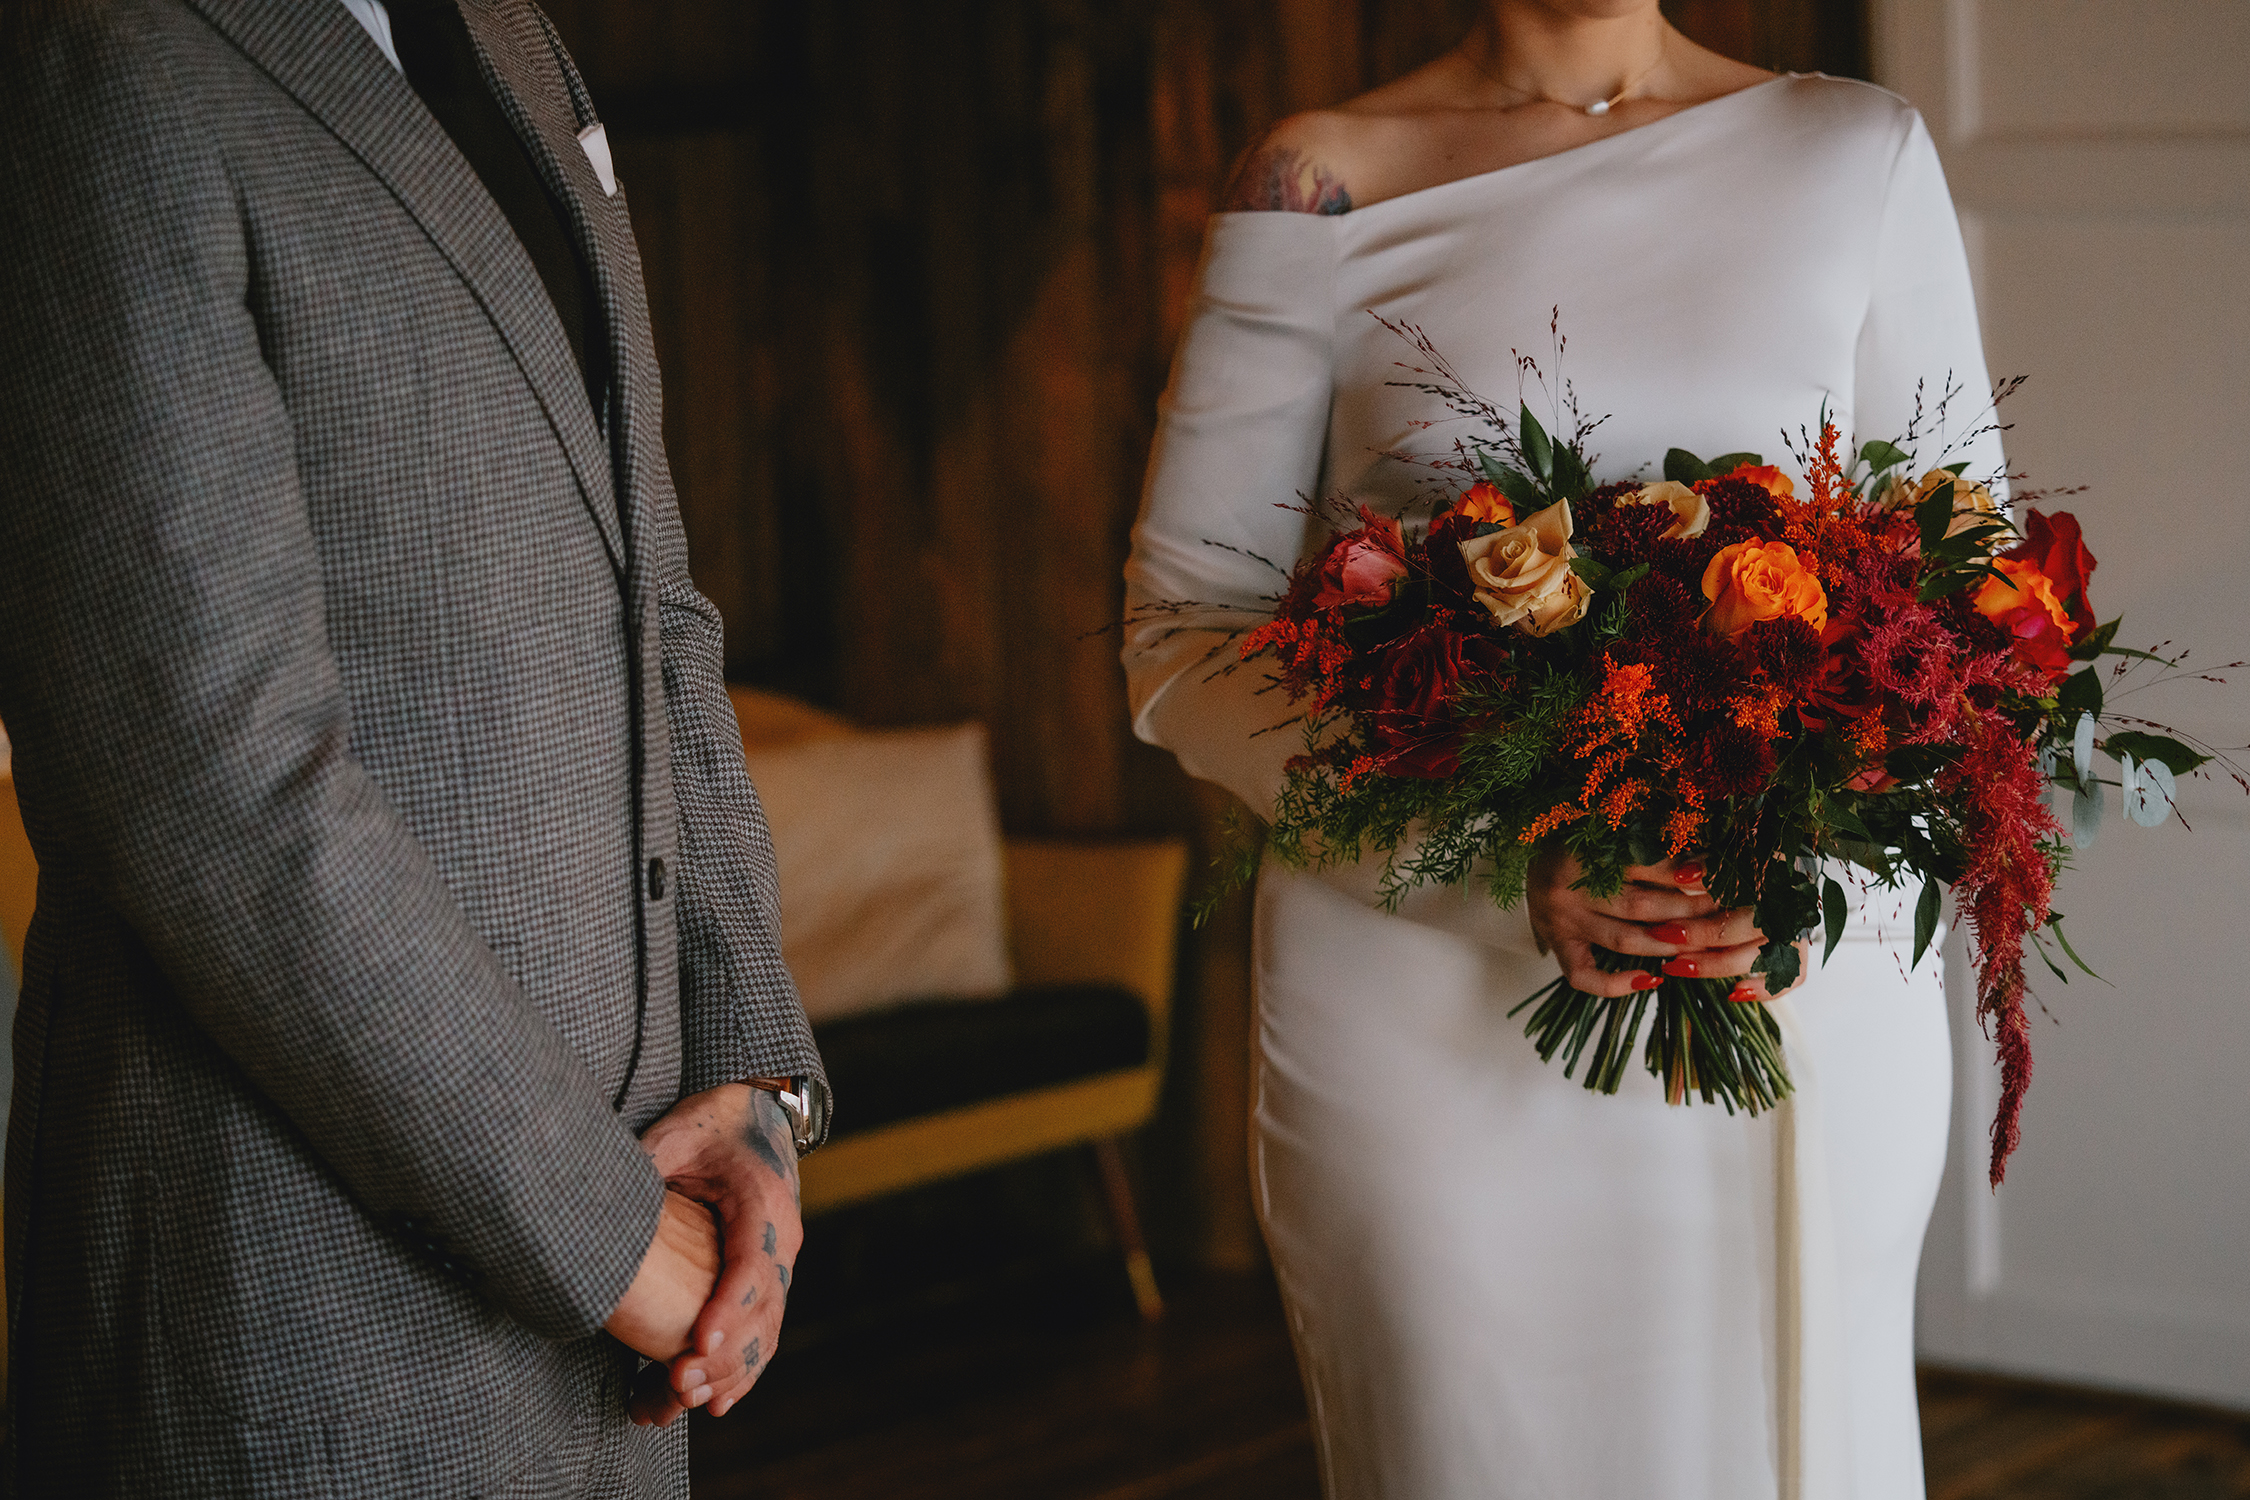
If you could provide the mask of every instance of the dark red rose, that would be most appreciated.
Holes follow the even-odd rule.
[[[1489,671],[1495,650],[1484,637],[1456,632],[1436,623],[1417,628],[1384,647],[1368,683],[1367,702],[1359,715],[1377,752],[1376,761],[1385,774],[1438,779],[1455,773],[1463,730],[1456,698],[1464,676]]]
[[[1814,730],[1823,730],[1836,721],[1860,719],[1878,706],[1878,697],[1861,660],[1862,633],[1856,616],[1832,618],[1821,632],[1821,643],[1824,653],[1821,671],[1798,706],[1799,718]]]
[[[2080,526],[2073,514],[2061,511],[2050,517],[2033,508],[2028,514],[2025,542],[2003,554],[2011,560],[2028,561],[2050,580],[2056,598],[2063,603],[2071,619],[2070,639],[2083,639],[2097,622],[2086,596],[2087,583],[2097,563],[2083,542]]]

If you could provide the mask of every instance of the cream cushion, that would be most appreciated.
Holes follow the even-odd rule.
[[[781,897],[783,952],[815,1025],[916,1000],[998,997],[1010,987],[1001,838],[982,725],[839,733],[746,750],[747,764],[773,832]]]

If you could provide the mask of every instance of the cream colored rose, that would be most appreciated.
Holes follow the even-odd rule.
[[[1569,567],[1575,553],[1569,542],[1574,528],[1567,500],[1533,514],[1518,525],[1461,543],[1461,550],[1472,580],[1476,599],[1491,612],[1497,625],[1517,627],[1534,636],[1544,636],[1581,620],[1590,605],[1590,589]]]
[[[2010,522],[1987,487],[1956,479],[1947,469],[1930,470],[1911,486],[1894,479],[1887,487],[1880,503],[1885,510],[1914,510],[1948,482],[1954,484],[1954,514],[1946,533],[1949,538],[1969,528],[1995,520]]]
[[[1697,537],[1705,531],[1711,520],[1710,508],[1704,496],[1686,485],[1667,480],[1645,486],[1632,494],[1622,497],[1622,503],[1641,505],[1667,505],[1675,516],[1674,524],[1663,532],[1660,539],[1673,540]]]

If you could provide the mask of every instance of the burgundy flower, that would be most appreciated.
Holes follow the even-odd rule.
[[[1366,703],[1359,715],[1375,747],[1380,770],[1395,776],[1441,778],[1455,773],[1463,730],[1457,697],[1465,677],[1490,672],[1501,653],[1485,636],[1463,634],[1436,623],[1413,629],[1382,649],[1366,687]]]

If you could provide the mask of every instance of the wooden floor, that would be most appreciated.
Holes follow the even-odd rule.
[[[1016,1269],[987,1283],[867,1298],[872,1307],[816,1306],[794,1331],[763,1388],[725,1421],[697,1420],[692,1447],[697,1500],[1254,1500],[1316,1500],[1317,1486],[1310,1431],[1276,1297],[1263,1278],[1169,1275],[1170,1317],[1155,1329],[1134,1322],[1121,1274],[1083,1257],[1065,1266]],[[1941,1500],[2250,1500],[2250,1418],[2093,1394],[1926,1371],[1922,1401],[1930,1497]]]

